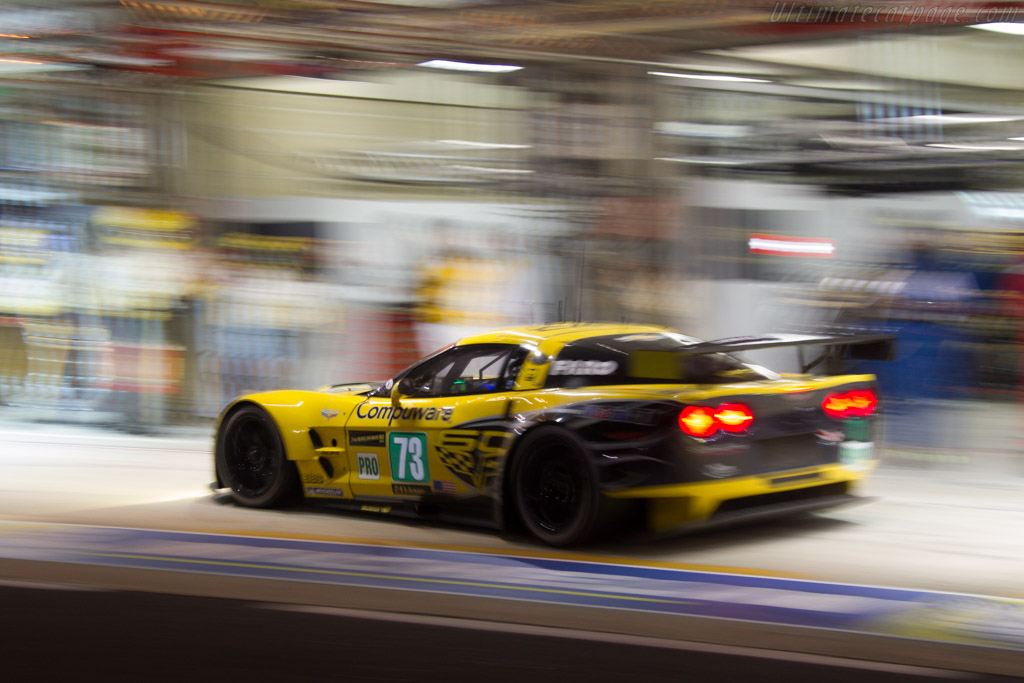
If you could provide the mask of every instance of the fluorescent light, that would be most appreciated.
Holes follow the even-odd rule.
[[[722,159],[710,157],[703,157],[699,158],[695,157],[684,158],[676,157],[656,157],[655,160],[668,162],[692,164],[716,166],[733,166],[745,163],[740,160],[726,159]]]
[[[495,73],[504,73],[516,71],[524,67],[512,65],[486,64],[453,61],[447,60],[431,60],[417,65],[420,66],[430,68],[460,71]]]
[[[746,77],[723,75],[697,74],[692,74],[652,71],[647,71],[649,75],[677,78],[726,82],[765,83],[772,82],[768,80]]]
[[[997,23],[974,24],[968,27],[971,28],[1015,35],[1024,35],[1024,24],[1016,23],[997,22]]]
[[[961,150],[986,151],[1017,151],[1024,150],[1024,145],[1005,145],[978,143],[931,143],[924,145],[928,147],[948,149]]]
[[[1015,219],[1024,218],[1024,209],[1004,208],[996,208],[980,208],[974,209],[974,212],[981,215],[999,218],[1006,218]]]
[[[995,123],[1018,121],[1024,119],[1022,116],[991,115],[975,114],[930,114],[891,118],[882,120],[895,122],[904,121],[914,123],[941,123],[945,125],[952,124],[972,124]]]
[[[827,258],[834,256],[835,248],[833,241],[826,238],[798,238],[774,235],[752,234],[748,243],[750,251],[754,253],[777,255],[823,257]]]
[[[442,144],[462,146],[473,147],[483,149],[526,149],[531,147],[530,145],[501,143],[490,143],[453,139],[437,140],[437,142]]]
[[[703,137],[739,137],[749,134],[750,126],[700,123],[675,121],[665,121],[655,123],[655,130],[661,133],[676,135]]]
[[[819,135],[825,142],[831,146],[858,147],[879,148],[884,147],[907,147],[906,142],[898,137],[869,137],[834,135],[823,133]]]
[[[26,59],[0,58],[0,73],[4,74],[27,73],[53,71],[80,70],[90,68],[85,65],[42,61]]]
[[[512,169],[485,167],[465,165],[454,165],[450,168],[461,170],[472,171],[486,173],[519,174],[533,174],[534,170],[518,169]]]

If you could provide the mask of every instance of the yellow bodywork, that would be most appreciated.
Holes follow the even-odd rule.
[[[761,381],[714,385],[647,384],[585,387],[579,389],[543,388],[551,359],[570,341],[606,334],[680,334],[666,328],[646,325],[571,323],[501,329],[461,340],[457,345],[499,343],[526,346],[530,351],[511,392],[424,398],[402,397],[396,407],[390,396],[372,397],[365,395],[378,384],[342,385],[311,391],[285,390],[243,396],[225,410],[244,401],[262,406],[277,424],[288,458],[295,462],[306,498],[361,500],[378,507],[387,500],[416,500],[426,493],[442,491],[455,496],[494,495],[495,473],[521,433],[531,427],[526,421],[517,429],[517,416],[588,401],[661,399],[694,402],[728,396],[801,392],[853,383],[874,381],[874,375],[817,376],[795,375]],[[647,526],[656,532],[709,517],[723,500],[842,482],[852,484],[866,476],[878,462],[873,454],[853,467],[834,463],[760,475],[623,489],[604,493],[611,498],[647,500]],[[502,432],[465,424],[490,421],[513,425]],[[319,448],[310,431],[319,438]]]

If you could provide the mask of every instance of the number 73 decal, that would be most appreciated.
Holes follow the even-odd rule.
[[[426,434],[422,433],[400,432],[391,432],[388,436],[388,449],[392,476],[392,480],[398,482],[424,482],[430,479],[428,462],[426,456]]]

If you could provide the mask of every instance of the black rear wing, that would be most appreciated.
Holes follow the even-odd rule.
[[[871,334],[822,335],[781,334],[724,338],[695,344],[682,351],[684,355],[700,355],[716,353],[727,353],[796,346],[802,371],[806,373],[823,362],[830,361],[838,361],[843,359],[889,361],[893,359],[895,344],[895,335],[880,333]],[[820,355],[810,360],[804,358],[803,347],[824,347]]]

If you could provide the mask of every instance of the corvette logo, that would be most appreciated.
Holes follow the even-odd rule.
[[[331,409],[321,409],[321,414],[324,418],[329,419],[336,417],[339,413],[339,411]]]

